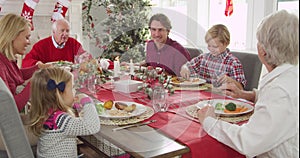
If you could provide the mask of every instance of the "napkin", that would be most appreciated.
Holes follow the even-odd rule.
[[[104,70],[108,70],[109,66],[110,66],[109,59],[100,59],[100,64],[99,62],[100,67]]]

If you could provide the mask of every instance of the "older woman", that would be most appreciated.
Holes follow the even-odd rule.
[[[234,84],[223,85],[224,93],[233,97],[247,99],[255,102],[255,106],[254,113],[246,124],[240,126],[232,124],[216,119],[213,107],[207,106],[198,111],[199,120],[207,133],[216,139],[243,154],[250,157],[299,157],[299,90],[297,85],[299,82],[299,70],[298,66],[299,50],[299,21],[298,17],[283,10],[272,14],[266,17],[259,26],[256,33],[258,42],[257,45],[259,58],[269,72],[261,79],[258,91],[246,91],[238,89]]]
[[[30,44],[29,38],[31,34],[30,23],[23,17],[13,14],[8,14],[3,16],[0,20],[0,76],[9,89],[13,95],[17,105],[19,111],[21,111],[25,106],[30,96],[30,86],[28,83],[25,87],[21,92],[17,93],[17,86],[24,84],[26,80],[30,79],[35,70],[39,69],[38,65],[24,69],[19,69],[16,60],[16,54],[23,55],[25,54],[26,47]],[[48,66],[43,64],[39,67],[46,67]]]

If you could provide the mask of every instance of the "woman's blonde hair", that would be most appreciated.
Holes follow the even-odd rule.
[[[29,27],[31,27],[31,26],[30,22],[23,17],[15,14],[10,13],[5,15],[0,19],[0,52],[10,60],[15,60],[16,58],[14,53],[13,42],[21,32],[22,32]]]
[[[269,15],[262,20],[257,29],[256,36],[259,44],[265,50],[266,54],[265,58],[266,62],[274,68],[282,64],[287,63],[291,64],[296,65],[298,64],[299,56],[299,18],[295,15],[284,10],[281,10]]]
[[[207,44],[210,40],[217,38],[220,40],[218,41],[225,45],[229,45],[230,43],[230,32],[229,32],[227,27],[225,25],[221,24],[217,24],[217,25],[212,26],[207,32],[205,36],[205,40]]]
[[[54,80],[56,84],[63,82],[67,85],[70,82],[72,82],[72,74],[69,72],[60,68],[45,68],[47,69],[42,69],[35,72],[31,80],[31,105],[29,114],[30,118],[30,127],[32,131],[35,135],[40,135],[43,129],[43,124],[49,116],[49,112],[58,110],[62,111],[67,112],[72,115],[74,115],[72,108],[64,103],[64,99],[62,95],[64,91],[62,92],[57,88],[50,90],[47,87],[49,80]]]

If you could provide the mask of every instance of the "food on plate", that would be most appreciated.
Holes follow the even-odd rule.
[[[97,114],[101,114],[105,111],[104,104],[103,103],[96,102],[95,104],[97,112],[99,113]]]
[[[136,104],[133,104],[124,108],[125,111],[130,112],[134,111],[136,108]]]
[[[110,116],[128,116],[131,114],[123,110],[113,109],[111,110],[109,110],[108,113]]]
[[[116,109],[121,110],[123,110],[127,112],[131,112],[135,110],[136,108],[136,104],[127,105],[126,103],[120,102],[116,102],[115,105]]]
[[[236,105],[237,104],[230,102],[229,103],[225,105],[225,109],[231,111],[235,111],[236,109]]]
[[[188,80],[182,77],[174,77],[170,80],[174,83],[178,83],[187,82],[198,82],[201,80],[198,78],[191,78]]]
[[[180,83],[185,81],[185,79],[181,77],[174,77],[170,80],[174,83]]]
[[[224,110],[223,104],[221,103],[216,103],[215,108],[217,110]]]
[[[116,108],[120,110],[124,110],[127,106],[128,108],[128,105],[124,103],[120,102],[116,102],[115,105]]]
[[[111,100],[107,100],[109,101],[104,102],[104,108],[108,110],[112,109],[113,105],[113,101]]]
[[[221,102],[215,104],[215,110],[222,111],[225,113],[231,114],[235,114],[244,112],[248,110],[248,108],[244,106],[238,105],[232,102],[226,103],[219,103]]]
[[[242,107],[237,107],[234,111],[230,111],[226,109],[224,109],[224,113],[234,113],[232,114],[237,113],[241,113],[246,111],[249,109],[247,107],[241,106]]]

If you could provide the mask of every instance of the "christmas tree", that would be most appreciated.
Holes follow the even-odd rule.
[[[95,41],[97,47],[103,51],[101,57],[109,58],[113,60],[115,56],[122,55],[120,59],[122,61],[126,61],[128,62],[131,58],[135,62],[141,61],[145,56],[145,43],[148,38],[149,40],[149,34],[148,27],[149,17],[151,9],[150,0],[86,0],[83,4],[83,21],[84,19],[83,31],[87,33],[89,37]],[[95,18],[91,14],[91,8],[93,7],[97,8],[104,7],[106,10],[107,18],[100,22],[103,29],[103,31],[97,31],[94,26]]]

